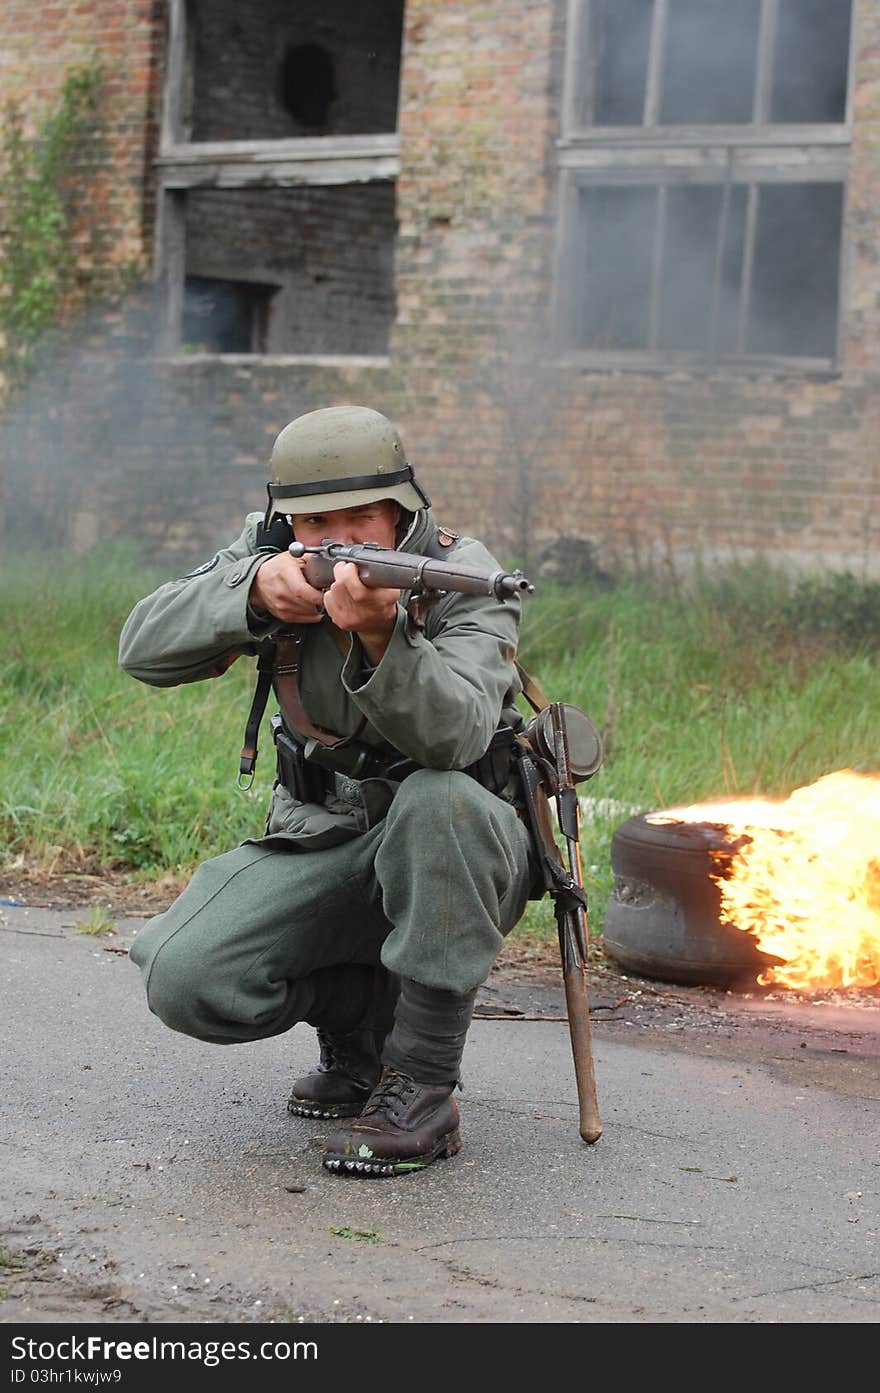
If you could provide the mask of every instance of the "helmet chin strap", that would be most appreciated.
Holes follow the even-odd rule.
[[[263,520],[258,526],[255,541],[258,550],[270,550],[280,552],[286,550],[293,538],[293,532],[292,527],[287,517],[280,513],[275,514],[271,519],[268,510]]]
[[[400,517],[396,526],[395,533],[395,540],[398,547],[410,534],[413,528],[415,517],[414,513],[400,505]]]
[[[264,528],[269,529],[273,507],[273,501],[270,484],[267,482],[266,488],[267,494],[267,504],[264,516]]]

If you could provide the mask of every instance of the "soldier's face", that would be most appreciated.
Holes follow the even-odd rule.
[[[296,540],[308,546],[315,546],[328,539],[348,545],[372,542],[391,548],[395,546],[397,524],[400,518],[400,506],[391,500],[380,500],[373,503],[312,514],[306,513],[293,515],[291,519]]]

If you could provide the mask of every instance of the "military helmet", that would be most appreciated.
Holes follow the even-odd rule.
[[[416,481],[406,458],[399,434],[390,421],[378,411],[359,405],[343,405],[315,410],[294,419],[277,436],[270,459],[269,508],[267,515],[329,511],[356,506],[382,499],[392,499],[411,512],[430,506],[430,501]]]

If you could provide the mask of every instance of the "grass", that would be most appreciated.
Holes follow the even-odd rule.
[[[876,719],[878,632],[872,589],[855,582],[831,588],[799,610],[796,591],[765,566],[698,577],[686,593],[629,582],[608,590],[543,582],[525,605],[520,659],[550,697],[582,706],[604,735],[604,767],[579,791],[595,801],[595,813],[583,818],[581,852],[593,933],[599,933],[611,886],[609,850],[614,828],[630,813],[730,796],[782,796],[836,769],[880,771],[880,740]],[[254,660],[241,660],[221,679],[173,689],[150,689],[125,676],[116,666],[117,633],[134,602],[166,577],[148,570],[133,548],[118,546],[80,560],[61,554],[6,555],[0,563],[5,622],[0,635],[0,865],[127,873],[135,881],[189,873],[198,862],[261,832],[274,770],[268,724],[263,727],[256,780],[247,793],[237,787],[238,758],[254,680]],[[553,932],[551,905],[545,900],[530,905],[518,933],[524,939]]]

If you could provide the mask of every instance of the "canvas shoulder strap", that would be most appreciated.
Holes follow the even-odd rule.
[[[531,707],[536,713],[546,708],[550,703],[537,680],[525,670],[519,661],[515,659],[515,666],[521,681],[523,694]]]

